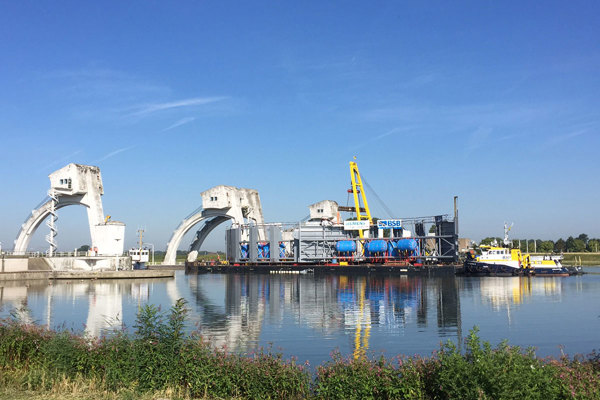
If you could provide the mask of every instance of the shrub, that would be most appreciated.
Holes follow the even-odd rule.
[[[547,399],[557,398],[560,389],[555,379],[556,371],[555,367],[536,358],[532,349],[523,351],[518,347],[512,347],[503,342],[493,349],[489,343],[480,341],[477,328],[473,328],[465,340],[466,351],[464,356],[459,352],[454,344],[450,342],[446,343],[434,359],[429,362],[434,364],[433,373],[429,374],[426,384],[428,397],[440,399]]]
[[[368,357],[352,358],[343,358],[338,352],[334,352],[332,361],[317,368],[315,387],[315,394],[317,398],[330,399],[388,399],[405,398],[418,399],[423,398],[423,390],[421,376],[421,365],[413,359],[397,359],[397,365],[382,357],[376,360]]]

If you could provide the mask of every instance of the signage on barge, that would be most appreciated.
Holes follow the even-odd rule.
[[[377,225],[379,229],[398,229],[402,228],[402,221],[399,219],[389,219],[387,220],[379,220],[377,221]]]
[[[369,220],[346,220],[348,221],[344,221],[344,230],[368,230],[370,227]]]

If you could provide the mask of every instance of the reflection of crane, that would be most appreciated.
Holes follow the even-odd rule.
[[[355,359],[364,358],[368,349],[369,345],[370,327],[370,315],[368,322],[364,316],[365,296],[365,288],[366,284],[365,279],[367,278],[362,277],[360,285],[359,310],[359,316],[356,322],[354,349],[353,355]],[[363,322],[365,325],[364,334],[362,334],[362,328]],[[360,342],[362,337],[362,343]]]
[[[359,221],[364,220],[368,220],[370,226],[372,224],[372,220],[361,178],[356,162],[352,161],[350,164],[350,168],[351,182],[352,186],[351,190],[353,194],[357,219]],[[359,193],[361,196],[365,214],[363,214],[360,204],[359,197]],[[364,238],[363,230],[359,230],[359,234],[360,238]],[[368,229],[367,231],[367,238],[368,236]]]

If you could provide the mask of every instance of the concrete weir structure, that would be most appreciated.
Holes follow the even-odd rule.
[[[175,230],[168,243],[164,264],[173,266],[176,262],[177,250],[185,234],[200,222],[204,221],[203,226],[197,231],[194,239],[189,248],[188,261],[192,262],[196,260],[199,251],[204,241],[210,232],[219,225],[231,219],[234,225],[242,226],[250,224],[260,226],[264,224],[262,208],[258,191],[253,189],[239,188],[231,186],[218,185],[201,193],[202,205],[186,217]],[[258,229],[258,240],[264,240],[265,234],[263,229]],[[243,234],[248,237],[249,233],[247,229]]]
[[[21,227],[16,239],[13,254],[18,255],[26,255],[29,244],[34,233],[45,219],[51,232],[45,237],[49,244],[48,259],[50,265],[53,270],[59,270],[80,269],[84,270],[105,269],[117,269],[125,264],[121,258],[124,248],[124,240],[125,224],[117,221],[109,221],[109,217],[105,219],[101,198],[104,192],[102,180],[99,167],[71,163],[66,166],[50,174],[50,188],[46,199],[32,211]],[[70,205],[81,205],[86,206],[91,239],[92,256],[80,257],[56,257],[57,210]]]

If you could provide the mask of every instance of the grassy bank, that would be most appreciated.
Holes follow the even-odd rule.
[[[600,253],[564,253],[564,257],[563,264],[568,265],[579,264],[580,260],[582,265],[589,266],[600,266]]]
[[[204,252],[204,251],[198,254],[197,260],[202,261],[215,261],[220,259],[221,260],[225,259],[225,253]],[[187,259],[187,253],[183,254],[182,252],[178,252],[176,256],[176,263],[181,264],[185,263]],[[154,258],[155,263],[159,264],[163,263],[165,256],[165,252],[156,252]]]
[[[504,343],[495,348],[480,340],[475,328],[465,340],[465,351],[461,352],[450,342],[430,357],[365,358],[356,360],[335,354],[330,362],[312,369],[267,350],[242,356],[228,353],[222,349],[214,349],[199,336],[183,334],[187,310],[182,299],[165,315],[152,305],[140,308],[133,333],[119,332],[109,337],[91,339],[65,331],[50,331],[38,326],[23,324],[13,318],[0,322],[0,398],[113,399],[220,398],[283,399],[360,399],[365,398],[406,399],[600,399],[600,357],[595,354],[580,358],[538,359],[532,351],[509,346]]]
[[[579,265],[580,260],[582,265],[587,266],[600,266],[600,253],[580,252],[576,253],[563,253],[563,257],[562,265],[572,265],[576,264]],[[537,255],[541,256],[543,255],[547,255],[547,253],[530,253],[533,255]]]

